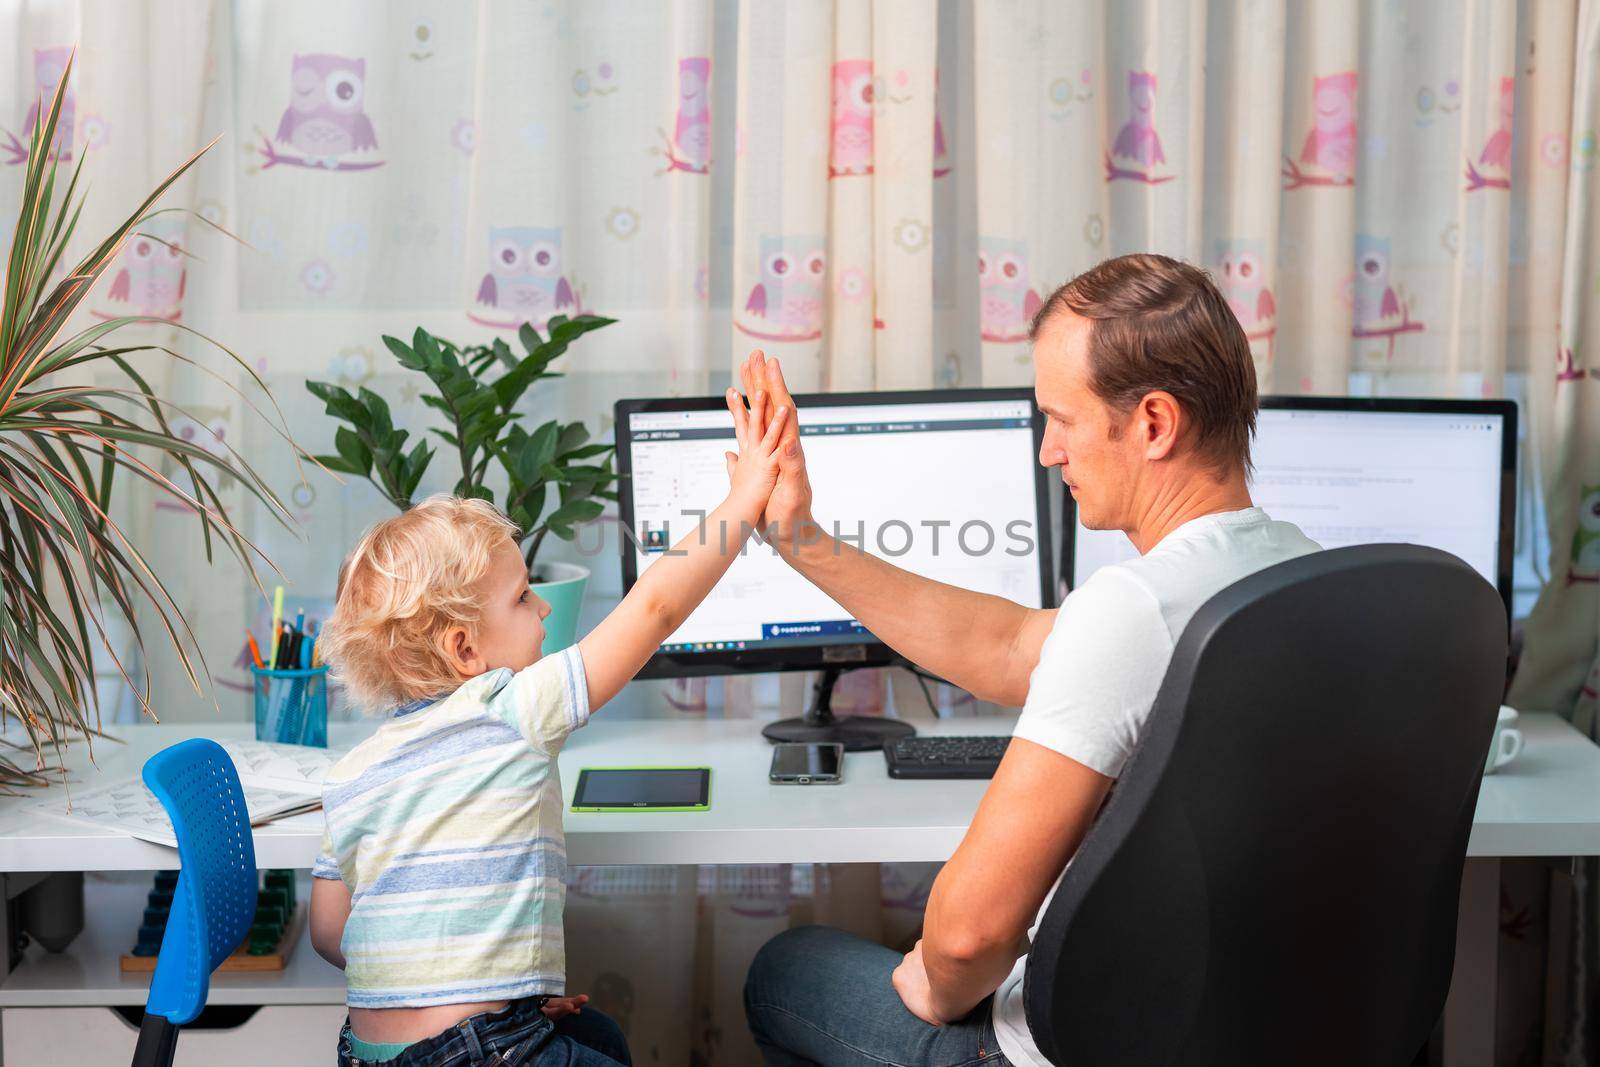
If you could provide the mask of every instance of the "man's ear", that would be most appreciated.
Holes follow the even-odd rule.
[[[446,629],[438,636],[438,648],[444,659],[457,674],[463,678],[475,677],[484,672],[487,666],[475,646],[472,634],[463,626],[455,625]]]
[[[1139,411],[1139,423],[1144,436],[1144,444],[1147,458],[1154,460],[1166,459],[1171,453],[1183,429],[1183,417],[1181,409],[1176,400],[1169,392],[1156,391],[1146,395],[1141,401]]]

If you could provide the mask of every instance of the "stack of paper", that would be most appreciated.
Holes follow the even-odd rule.
[[[238,770],[251,825],[258,825],[320,807],[322,779],[345,751],[257,741],[220,741]],[[154,795],[139,778],[124,778],[85,789],[57,787],[31,807],[43,813],[122,832],[138,838],[174,847],[177,843],[169,818]]]

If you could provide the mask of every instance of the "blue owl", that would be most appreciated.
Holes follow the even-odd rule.
[[[510,312],[521,321],[541,323],[556,312],[576,304],[574,292],[563,272],[561,228],[535,227],[492,227],[489,232],[489,271],[479,284],[477,302]]]
[[[1259,241],[1231,239],[1218,241],[1215,246],[1216,282],[1242,327],[1250,334],[1271,323],[1275,317],[1275,299],[1266,281],[1265,262]]]
[[[1391,259],[1391,243],[1389,239],[1358,233],[1355,240],[1356,266],[1352,292],[1355,328],[1358,332],[1372,331],[1387,321],[1401,316],[1402,310],[1398,297],[1390,283]]]
[[[745,306],[745,312],[765,319],[777,327],[782,334],[814,335],[822,329],[826,270],[825,241],[820,237],[774,237],[762,235],[760,239],[760,281],[753,287]]]

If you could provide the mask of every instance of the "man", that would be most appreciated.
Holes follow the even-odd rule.
[[[1031,930],[1137,742],[1178,639],[1191,616],[1210,596],[1252,572],[1318,549],[1295,526],[1273,521],[1251,503],[1247,483],[1257,401],[1254,369],[1245,335],[1220,293],[1202,271],[1163,256],[1134,255],[1106,261],[1053,293],[1032,323],[1037,405],[1048,420],[1039,462],[1058,468],[1087,528],[1124,530],[1142,556],[1098,571],[1055,610],[1039,610],[921,578],[822,534],[813,516],[802,449],[793,422],[779,451],[783,471],[764,514],[784,558],[891,648],[981,698],[1023,708],[1011,745],[962,843],[942,870],[929,897],[922,940],[905,957],[838,931],[816,928],[788,931],[761,949],[746,984],[748,1022],[769,1063],[952,1065],[976,1063],[1047,1067],[1024,1020],[1022,985]],[[746,393],[768,393],[768,407],[793,404],[777,364],[757,352],[741,368]]]

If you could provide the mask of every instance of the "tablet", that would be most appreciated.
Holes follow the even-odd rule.
[[[618,767],[614,768],[587,768],[580,771],[571,809],[575,812],[660,811],[665,812],[688,812],[709,810],[710,769],[703,767]]]

